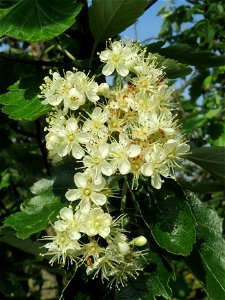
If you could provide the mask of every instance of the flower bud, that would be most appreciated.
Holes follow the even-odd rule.
[[[147,241],[147,240],[144,236],[140,236],[136,238],[131,241],[131,245],[132,244],[139,247],[146,245]]]
[[[106,98],[109,92],[109,85],[106,83],[101,83],[98,88],[98,94],[104,96],[106,96]]]

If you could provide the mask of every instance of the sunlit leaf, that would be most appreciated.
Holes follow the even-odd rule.
[[[136,21],[139,16],[142,15],[147,4],[147,0],[138,0],[140,1],[132,0],[93,0],[92,5],[89,10],[89,16],[90,28],[95,40],[98,41],[103,41],[118,34]]]
[[[67,0],[56,0],[52,1],[40,0],[20,0],[14,5],[6,9],[0,9],[0,21],[1,25],[0,30],[0,36],[7,35],[14,38],[29,41],[43,41],[54,38],[62,33],[74,23],[76,17],[82,8],[82,4],[75,1]]]

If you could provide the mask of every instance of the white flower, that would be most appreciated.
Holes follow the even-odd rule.
[[[109,145],[105,143],[96,148],[96,147],[91,145],[87,145],[87,148],[89,155],[86,155],[83,159],[83,163],[85,167],[89,169],[89,171],[92,175],[94,183],[95,185],[101,184],[103,180],[102,175],[103,174],[107,176],[111,176],[115,171],[112,166],[107,160],[109,153]]]
[[[81,71],[75,72],[67,71],[66,74],[66,81],[73,87],[81,94],[85,95],[90,101],[95,103],[95,102],[99,100],[99,96],[97,95],[98,91],[98,85],[93,79],[89,79],[84,72],[79,72]]]
[[[113,157],[111,163],[114,168],[118,168],[121,174],[123,175],[128,174],[131,168],[130,161],[129,163],[129,158],[133,158],[139,155],[141,151],[141,150],[140,146],[133,144],[129,145],[129,139],[127,135],[121,133],[119,136],[119,143],[115,142],[111,144],[111,156]]]
[[[75,174],[74,179],[75,183],[78,188],[76,189],[71,189],[65,194],[66,198],[70,201],[81,199],[80,205],[80,209],[83,211],[88,212],[90,209],[90,201],[92,201],[95,205],[100,206],[104,205],[106,203],[107,199],[106,195],[100,192],[104,189],[106,183],[104,179],[103,179],[101,184],[97,185],[90,181],[90,177],[85,174],[79,172]]]
[[[59,130],[55,133],[53,131],[53,136],[57,135],[60,140],[60,143],[58,143],[58,148],[57,152],[59,156],[63,157],[67,155],[68,155],[71,151],[74,158],[79,159],[83,157],[85,153],[83,149],[80,144],[86,143],[90,140],[88,134],[79,130],[77,120],[73,118],[69,118],[66,122],[65,126]]]
[[[80,106],[84,104],[86,100],[86,97],[84,93],[78,92],[80,91],[76,88],[71,88],[65,98],[64,102],[64,106],[66,109],[77,110]]]
[[[56,106],[60,104],[63,99],[63,90],[62,88],[64,83],[64,79],[56,72],[55,72],[53,73],[52,74],[52,81],[47,75],[44,79],[45,83],[41,85],[40,90],[41,88],[41,94],[39,97],[41,98],[45,98],[46,99],[42,101],[42,104],[46,105],[49,104],[53,106]]]
[[[112,222],[112,217],[107,213],[103,213],[105,212],[101,209],[99,208],[95,208],[91,210],[86,216],[82,230],[85,233],[89,236],[94,236],[98,234],[102,237],[105,238],[109,235],[110,231],[110,226]]]
[[[153,147],[148,149],[144,154],[146,162],[142,165],[141,169],[141,173],[145,176],[151,176],[151,184],[154,188],[159,189],[160,189],[163,181],[161,178],[160,174],[164,176],[164,177],[168,177],[170,172],[168,167],[166,164],[166,158],[164,150],[160,145],[154,145]]]
[[[158,115],[154,112],[152,112],[150,113],[144,117],[143,116],[139,119],[139,123],[144,125],[147,126],[150,134],[160,131],[164,134],[167,135],[173,135],[175,132],[175,128],[173,128],[174,126],[172,122],[172,115],[171,113],[166,115],[167,114],[162,113]]]
[[[105,124],[108,120],[109,113],[107,109],[102,110],[100,107],[96,107],[93,111],[91,115],[90,114],[90,119],[88,119],[84,122],[82,130],[86,132],[90,132],[93,135],[95,135],[99,137],[99,138],[103,138],[107,136],[108,132],[108,128],[105,125]]]
[[[81,249],[81,245],[79,243],[77,239],[71,239],[67,232],[63,231],[64,232],[57,232],[56,236],[50,237],[46,237],[45,240],[51,240],[51,242],[47,243],[44,247],[48,249],[48,252],[44,254],[47,255],[53,255],[53,256],[49,263],[52,264],[56,261],[60,264],[65,265],[67,259],[70,259],[69,260],[71,264],[75,261],[76,261],[76,256],[80,254],[79,250]]]
[[[132,47],[129,45],[124,46],[122,42],[118,41],[114,41],[116,42],[111,43],[111,49],[108,49],[101,52],[99,57],[102,62],[106,63],[106,64],[103,68],[102,73],[107,76],[111,75],[114,71],[115,70],[117,71],[119,75],[123,76],[127,76],[129,72],[130,62],[135,53],[133,52],[132,51]]]

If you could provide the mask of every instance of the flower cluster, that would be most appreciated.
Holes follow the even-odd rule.
[[[60,263],[65,264],[67,258],[71,263],[87,262],[87,273],[101,273],[102,280],[111,278],[118,284],[124,284],[129,276],[135,277],[140,268],[137,262],[142,251],[137,251],[135,247],[144,245],[146,241],[144,236],[129,242],[121,227],[121,218],[115,221],[107,211],[108,195],[111,176],[133,174],[133,185],[138,186],[139,177],[151,177],[151,186],[160,190],[164,177],[174,178],[174,167],[179,166],[179,162],[189,148],[179,130],[177,122],[171,95],[172,91],[163,78],[163,69],[158,67],[154,56],[145,52],[139,45],[129,42],[125,44],[120,41],[109,42],[107,49],[99,53],[99,58],[104,64],[102,72],[106,77],[115,73],[117,81],[114,86],[110,86],[106,83],[99,84],[92,78],[77,70],[67,71],[62,78],[59,73],[54,72],[44,79],[45,83],[41,87],[42,104],[51,104],[53,108],[47,120],[46,146],[51,157],[63,157],[71,155],[82,164],[82,172],[77,172],[74,177],[75,188],[68,190],[65,196],[70,203],[76,203],[75,211],[70,207],[63,208],[60,212],[59,220],[54,223],[56,235],[47,239],[52,240],[45,246],[50,254],[54,255],[51,262],[56,260]],[[106,246],[101,246],[101,239],[106,240]]]

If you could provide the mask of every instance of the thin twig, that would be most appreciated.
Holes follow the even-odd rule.
[[[77,267],[76,267],[74,272],[70,279],[67,283],[63,290],[59,299],[59,300],[63,300],[64,298],[64,293],[67,288],[74,277],[77,270]]]

